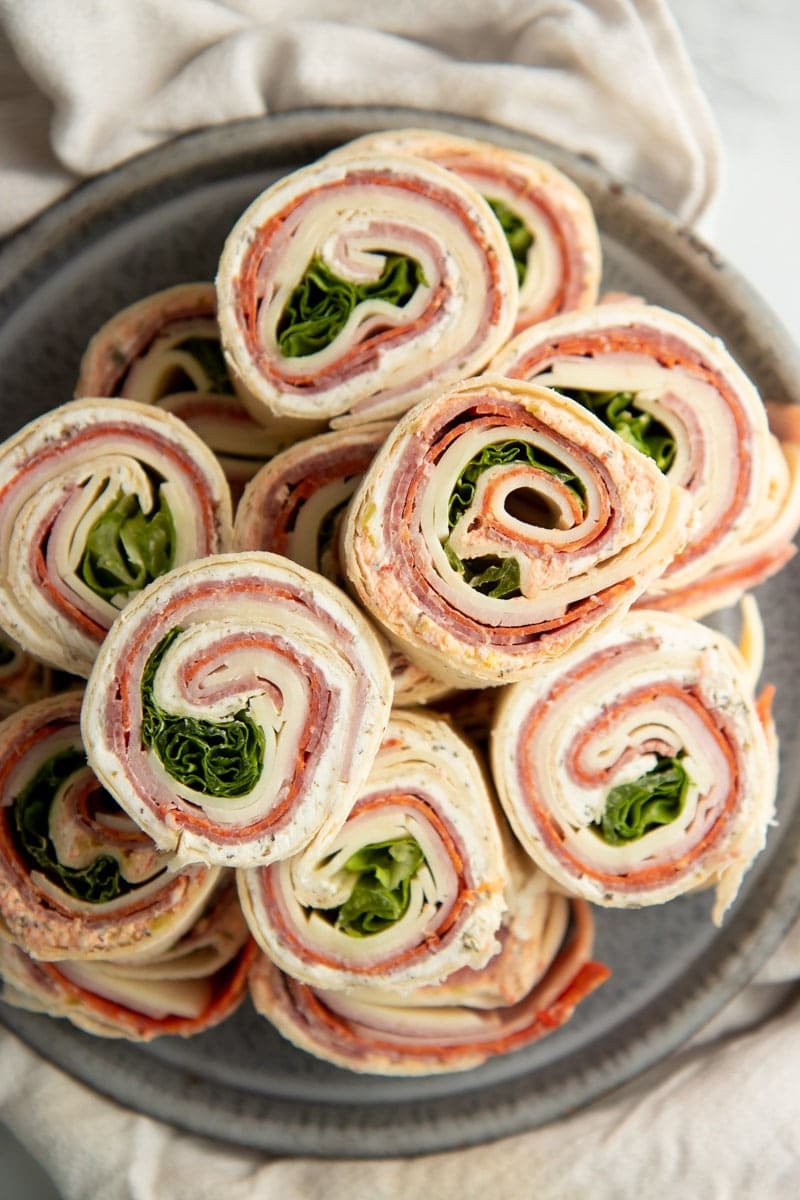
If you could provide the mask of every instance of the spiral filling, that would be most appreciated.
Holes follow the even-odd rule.
[[[143,748],[153,748],[170,776],[189,788],[214,797],[239,797],[252,791],[261,776],[264,763],[265,735],[263,729],[252,719],[247,708],[242,708],[223,722],[216,723],[196,717],[173,715],[161,708],[154,696],[154,681],[162,661],[175,639],[186,631],[176,626],[164,636],[148,658],[143,674],[141,687],[142,715],[141,739]]]
[[[409,908],[411,882],[426,859],[415,838],[407,837],[365,845],[348,857],[341,869],[348,875],[354,876],[352,888],[345,902],[331,909],[316,910],[336,927],[350,936],[366,936],[383,931],[403,917]]]
[[[364,252],[378,255],[383,263],[379,278],[368,282],[354,282],[335,274],[320,256],[315,256],[287,300],[277,326],[278,345],[287,358],[304,357],[324,349],[337,339],[358,307],[374,300],[399,308],[405,308],[420,286],[427,286],[420,264],[411,257],[377,249]]]
[[[77,899],[90,903],[106,903],[157,877],[165,869],[150,841],[117,807],[88,769],[84,753],[76,747],[67,747],[46,760],[14,800],[14,819],[18,846],[29,862],[57,887]]]

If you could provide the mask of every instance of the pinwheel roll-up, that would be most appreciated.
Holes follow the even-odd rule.
[[[81,725],[91,767],[120,804],[162,849],[174,851],[179,859],[237,866],[270,862],[299,852],[320,830],[331,834],[340,827],[370,770],[384,734],[391,700],[391,683],[385,657],[371,627],[345,595],[323,578],[273,554],[244,553],[217,556],[176,569],[151,586],[119,616],[103,645],[86,689]]]
[[[503,806],[524,848],[551,877],[574,893],[601,905],[625,907],[662,903],[695,888],[717,886],[713,917],[717,924],[735,896],[744,873],[764,843],[774,806],[776,782],[776,746],[770,718],[753,701],[749,667],[737,649],[722,636],[680,615],[641,611],[629,614],[623,624],[507,691],[501,702],[492,740],[493,772]]]
[[[118,312],[100,328],[91,340],[82,358],[75,393],[76,397],[122,397],[153,405],[164,396],[177,393],[234,394],[220,346],[219,328],[216,319],[216,293],[213,283],[202,282],[177,285],[146,297]]]
[[[572,914],[570,927],[563,942],[552,937],[552,927],[544,930],[546,940],[541,948],[542,969],[536,982],[518,999],[510,1003],[501,996],[494,1004],[488,999],[497,991],[493,981],[486,987],[486,980],[495,969],[495,959],[483,971],[458,972],[457,982],[376,997],[362,989],[342,992],[313,988],[284,973],[265,956],[257,961],[250,974],[250,992],[255,1006],[290,1042],[318,1057],[354,1071],[390,1075],[419,1075],[459,1071],[477,1067],[490,1057],[518,1049],[549,1034],[569,1020],[578,1004],[609,977],[607,968],[591,959],[593,927],[589,906],[582,900],[567,901]]]
[[[251,410],[308,419],[338,418],[334,424],[361,423],[400,414],[433,390],[480,371],[511,334],[519,303],[514,261],[503,231],[485,200],[461,178],[423,159],[375,154],[317,163],[282,179],[253,202],[230,233],[220,261],[217,283],[221,337],[232,377]]]
[[[586,308],[596,303],[601,273],[601,246],[594,216],[587,198],[575,184],[552,165],[539,158],[469,138],[433,130],[407,129],[369,134],[335,151],[334,155],[373,153],[409,154],[431,160],[456,173],[486,198],[502,227],[515,261],[520,297],[515,333],[560,312]]]
[[[239,881],[243,912],[257,941],[273,960],[294,976],[312,984],[337,989],[358,985],[375,990],[439,981],[463,965],[482,966],[498,949],[497,935],[505,905],[506,871],[500,833],[479,760],[446,720],[420,711],[398,711],[394,714],[369,779],[359,793],[343,828],[333,838],[317,839],[298,857],[266,868],[240,872]]]
[[[419,406],[400,421],[376,457],[350,507],[342,537],[348,576],[365,606],[415,662],[456,686],[498,684],[520,679],[610,621],[617,619],[664,569],[684,543],[688,503],[685,493],[666,481],[655,466],[574,401],[525,382],[486,376]]]
[[[203,442],[180,421],[156,409],[126,400],[77,400],[36,419],[0,447],[0,625],[34,656],[78,675],[88,675],[99,646],[119,610],[149,582],[176,565],[229,548],[232,534],[230,491],[218,463]]]
[[[5,934],[33,958],[51,960],[136,958],[160,953],[193,925],[218,880],[219,870],[197,865],[177,869],[104,790],[88,766],[80,732],[81,692],[72,691],[28,706],[0,724],[0,924]]]
[[[497,356],[491,367],[506,375],[544,383],[584,405],[626,441],[651,458],[672,482],[685,487],[692,500],[694,511],[689,542],[642,601],[645,607],[671,609],[697,618],[737,600],[743,592],[779,569],[794,552],[791,541],[800,523],[800,448],[781,444],[769,431],[766,412],[758,393],[719,341],[681,316],[636,302],[604,305],[588,312],[560,317],[522,333]]]
[[[236,500],[245,484],[265,461],[306,431],[295,422],[272,420],[268,427],[255,421],[237,398],[225,364],[216,317],[216,292],[213,283],[192,283],[178,285],[148,296],[114,315],[93,337],[82,359],[75,397],[122,397],[161,407],[184,420],[218,456]]]
[[[305,440],[276,456],[251,482],[237,510],[234,532],[234,548],[244,550],[262,550],[282,554],[344,588],[347,584],[340,552],[340,533],[347,504],[373,458],[393,426],[385,422],[322,434]],[[448,686],[428,675],[398,651],[387,649],[394,688],[394,705],[423,704],[449,692]]]
[[[193,925],[177,942],[149,958],[108,962],[38,962],[27,956],[19,947],[0,941],[0,975],[5,983],[3,999],[14,1006],[63,1018],[90,1034],[106,1037],[121,1037],[136,1041],[149,1041],[160,1035],[192,1036],[214,1026],[233,1013],[246,995],[247,977],[257,951],[241,916],[232,879],[220,884]]]

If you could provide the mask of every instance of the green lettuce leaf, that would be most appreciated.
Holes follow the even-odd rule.
[[[106,600],[140,590],[172,567],[176,537],[171,511],[160,491],[158,510],[147,517],[143,514],[137,497],[120,491],[113,502],[95,522],[89,532],[78,569],[81,578],[95,593]]]
[[[519,215],[510,208],[502,201],[496,198],[484,197],[495,214],[502,228],[514,258],[519,286],[522,287],[527,273],[527,268],[529,251],[534,242],[534,236],[532,232],[525,224]]]
[[[525,442],[507,440],[486,446],[467,463],[458,476],[449,500],[448,523],[450,532],[470,506],[474,498],[478,480],[483,472],[493,466],[518,462],[527,463],[556,477],[574,492],[583,508],[585,508],[585,493],[580,480],[546,452]],[[514,558],[502,559],[491,555],[463,561],[453,551],[449,539],[442,544],[451,567],[462,575],[468,584],[490,598],[511,598],[520,594],[520,570],[518,561]]]
[[[351,936],[361,937],[380,932],[393,924],[405,914],[409,904],[411,880],[424,860],[422,851],[415,839],[408,837],[364,846],[347,860],[343,869],[357,875],[350,897],[336,910],[328,910],[323,913],[336,927]]]
[[[609,792],[601,822],[594,824],[593,829],[610,845],[620,845],[640,838],[653,829],[670,823],[680,816],[686,800],[690,779],[680,760],[682,756],[674,757],[659,756],[655,767],[635,781],[615,787]]]
[[[228,374],[223,352],[219,340],[213,337],[191,336],[175,344],[175,349],[183,351],[193,357],[206,375],[209,382],[208,391],[215,394],[233,394],[234,389]]]
[[[560,393],[574,400],[590,410],[605,424],[632,446],[653,460],[662,472],[666,473],[672,465],[676,451],[675,439],[668,429],[648,412],[635,409],[636,393],[559,388]]]
[[[56,792],[74,773],[86,766],[85,754],[70,747],[58,753],[43,764],[15,801],[14,814],[18,842],[29,862],[40,870],[50,881],[73,897],[91,903],[107,902],[131,891],[133,886],[123,878],[116,858],[107,854],[100,855],[84,868],[73,868],[61,865],[49,833],[49,814]],[[108,796],[109,806],[114,804]]]
[[[264,734],[245,708],[221,723],[169,714],[158,706],[153,693],[153,683],[162,660],[170,646],[183,630],[177,627],[167,633],[150,655],[143,674],[141,687],[142,709],[141,741],[143,746],[154,750],[168,774],[179,782],[206,795],[223,798],[233,798],[248,794],[259,780],[263,769],[265,742]]]
[[[518,560],[512,557],[504,559],[487,556],[470,560],[461,564],[465,578],[469,585],[483,594],[495,598],[509,598],[521,594],[520,585],[520,570]]]
[[[420,264],[411,257],[376,250],[385,256],[384,266],[379,279],[359,285],[335,275],[320,257],[315,256],[289,298],[277,325],[277,338],[282,353],[287,357],[302,357],[320,351],[332,343],[341,332],[355,308],[368,298],[384,300],[398,307],[404,307],[415,293],[417,287],[426,283]]]

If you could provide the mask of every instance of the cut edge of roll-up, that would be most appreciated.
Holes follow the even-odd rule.
[[[161,953],[195,922],[219,880],[220,869],[196,865],[178,869],[108,796],[88,766],[79,726],[83,691],[71,691],[33,703],[0,723],[0,935],[9,938],[29,955],[40,960],[99,960],[146,958]]]
[[[174,852],[180,862],[202,861],[224,866],[258,865],[299,852],[318,832],[338,830],[371,767],[388,720],[392,686],[385,658],[375,633],[351,601],[324,578],[274,554],[253,552],[214,556],[179,568],[155,583],[124,610],[107,637],[87,685],[81,726],[92,768],[119,803],[161,848]]]
[[[324,1060],[357,1072],[401,1076],[413,1076],[467,1070],[479,1066],[491,1057],[520,1049],[556,1030],[571,1018],[577,1006],[611,975],[607,967],[591,959],[593,925],[589,905],[578,899],[570,900],[574,920],[566,942],[543,977],[526,996],[508,1006],[472,1008],[465,1003],[443,1007],[415,1007],[414,991],[392,1005],[354,999],[346,992],[324,992],[293,979],[263,956],[257,960],[250,974],[250,995],[256,1008],[290,1043]]]
[[[369,133],[333,151],[328,158],[374,153],[407,154],[431,160],[459,175],[486,199],[501,225],[512,252],[518,280],[520,303],[514,334],[557,313],[590,307],[597,302],[601,273],[602,253],[596,222],[587,197],[572,180],[544,159],[475,139],[434,130],[413,128]]]
[[[765,407],[754,386],[720,341],[686,318],[662,308],[634,301],[602,305],[581,313],[568,313],[522,333],[499,352],[490,367],[514,377],[535,380],[584,401],[624,438],[655,460],[673,482],[687,489],[695,509],[688,543],[638,605],[677,612],[696,619],[736,601],[743,593],[781,569],[795,551],[790,542],[800,525],[800,465],[797,447],[770,435]]]
[[[669,564],[685,542],[689,502],[684,490],[671,485],[652,463],[575,402],[537,384],[486,375],[420,405],[400,420],[375,458],[349,508],[343,538],[347,575],[363,604],[414,662],[457,687],[496,685],[520,679],[621,616]]]
[[[224,385],[225,381],[218,370],[210,372],[211,362],[207,355],[205,364],[182,345],[177,346],[174,359],[156,371],[151,365],[137,366],[159,340],[187,340],[192,336],[219,339],[216,317],[216,293],[212,281],[179,284],[141,298],[112,315],[93,335],[82,356],[74,398],[118,396],[149,404],[161,396],[178,390],[162,377],[169,373],[175,377],[179,374],[193,384],[192,390],[215,393],[220,388],[208,385],[213,382]],[[220,366],[224,374],[224,362],[220,353]],[[223,390],[230,391],[230,382]]]
[[[335,430],[309,438],[283,451],[260,469],[247,486],[237,510],[234,526],[234,549],[257,550],[281,554],[304,567],[319,572],[336,585],[346,589],[347,581],[342,560],[340,534],[347,506],[375,454],[393,428],[392,422],[378,422],[349,429]],[[451,691],[450,686],[423,671],[396,648],[386,644],[394,690],[393,703],[396,707],[423,704],[441,698]]]
[[[511,334],[517,311],[518,293],[514,261],[498,221],[482,197],[455,175],[425,160],[399,156],[365,156],[315,163],[280,180],[251,204],[226,239],[217,276],[219,319],[225,353],[234,382],[251,411],[352,425],[398,415],[432,390],[480,370]],[[319,295],[329,298],[320,309]]]
[[[93,336],[83,356],[74,397],[119,397],[157,406],[184,420],[218,457],[236,502],[245,483],[266,460],[307,432],[307,423],[274,418],[267,423],[256,421],[238,397],[225,365],[216,313],[216,288],[211,281],[181,284],[147,295],[110,317]]]
[[[246,995],[248,974],[258,953],[239,912],[232,880],[223,882],[191,929],[159,956],[144,960],[105,962],[36,962],[18,947],[0,940],[0,976],[4,980],[3,1000],[16,1007],[66,1019],[80,1029],[96,1036],[146,1042],[165,1035],[189,1037],[218,1025],[238,1008]]]
[[[313,985],[338,990],[357,986],[377,992],[439,982],[461,966],[482,967],[498,950],[497,936],[507,904],[508,881],[501,831],[479,758],[445,718],[422,710],[395,710],[368,780],[360,790],[339,833],[314,840],[300,856],[268,867],[238,872],[238,881],[243,913],[259,945],[283,969]]]
[[[165,569],[230,547],[232,524],[230,491],[217,460],[205,444],[183,422],[157,408],[129,400],[90,398],[73,401],[34,420],[0,446],[0,626],[34,656],[74,674],[87,675],[106,631],[129,598]]]
[[[777,744],[770,714],[771,689],[756,701],[751,684],[759,649],[745,627],[744,644],[747,659],[722,635],[679,615],[638,610],[617,627],[502,695],[492,736],[492,769],[500,800],[521,844],[542,869],[568,891],[605,907],[634,907],[659,904],[698,888],[716,888],[712,919],[717,925],[737,894],[743,876],[764,845],[774,810],[777,775]]]
[[[573,912],[572,899],[532,861],[512,835],[498,803],[497,808],[508,874],[506,893],[507,906],[498,935],[499,949],[483,967],[464,966],[439,983],[414,990],[415,1003],[421,1007],[441,1007],[465,1003],[471,1008],[489,1009],[510,1006],[522,1000],[547,977],[551,997],[557,996],[564,986],[554,975],[551,968],[567,938],[570,922],[586,914]],[[403,992],[397,992],[397,1003],[404,1003]],[[592,931],[589,923],[584,931]]]

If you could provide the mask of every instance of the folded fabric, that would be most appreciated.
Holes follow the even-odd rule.
[[[402,104],[494,120],[588,154],[689,221],[703,212],[715,190],[720,159],[716,129],[663,0],[493,0],[433,0],[424,6],[405,0],[367,9],[351,0],[118,0],[114,5],[78,0],[66,7],[51,0],[0,0],[0,184],[3,196],[0,233],[16,228],[77,182],[181,133],[238,119],[315,105]],[[168,1200],[184,1196],[191,1177],[193,1196],[246,1200],[256,1196],[335,1200],[368,1194],[375,1200],[396,1196],[483,1197],[489,1179],[494,1195],[559,1200],[567,1195],[663,1195],[691,1180],[692,1194],[785,1195],[797,1168],[796,1138],[800,1101],[795,1079],[800,1040],[797,1004],[760,1026],[787,998],[786,981],[795,977],[800,934],[795,932],[768,966],[763,986],[751,987],[715,1022],[715,1053],[691,1045],[615,1096],[542,1129],[491,1145],[411,1160],[321,1162],[269,1158],[196,1138],[117,1106],[45,1064],[11,1035],[0,1033],[0,1116],[47,1167],[66,1198]]]
[[[241,118],[318,105],[402,105],[493,120],[589,155],[690,221],[707,206],[717,184],[720,151],[713,121],[664,0],[496,0],[489,6],[482,0],[433,0],[423,7],[411,0],[366,9],[355,0],[226,0],[118,0],[114,5],[75,0],[66,7],[57,0],[0,0],[0,22],[11,44],[0,47],[0,161],[6,164],[0,233],[15,227],[81,179],[109,168],[180,133]]]
[[[364,1196],[379,1200],[430,1195],[440,1200],[483,1200],[488,1188],[504,1200],[562,1200],[566,1197],[665,1196],[685,1189],[691,1178],[691,1196],[780,1197],[796,1174],[800,1093],[795,1084],[800,1045],[800,1009],[798,1000],[778,1012],[787,995],[784,987],[768,984],[753,987],[708,1028],[700,1044],[694,1043],[610,1098],[541,1129],[488,1145],[412,1159],[329,1161],[285,1158],[276,1159],[194,1137],[119,1107],[49,1067],[13,1037],[0,1035],[0,1116],[50,1170],[62,1194],[72,1200],[183,1200],[189,1179],[194,1200],[272,1200],[348,1200]],[[63,1113],[80,1113],[82,1136]],[[753,1114],[770,1114],[760,1129]]]

